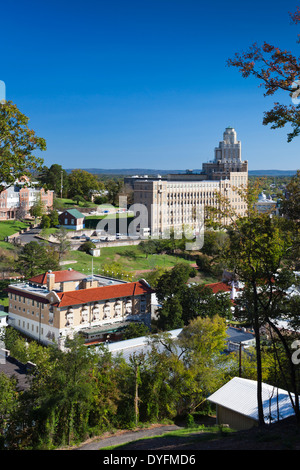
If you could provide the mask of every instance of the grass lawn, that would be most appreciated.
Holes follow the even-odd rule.
[[[93,264],[94,274],[103,274],[103,265],[114,263],[112,262],[118,263],[123,271],[132,274],[134,279],[138,279],[142,277],[147,277],[145,272],[155,270],[160,267],[165,268],[171,268],[177,264],[182,262],[190,265],[194,262],[176,256],[170,255],[154,254],[147,257],[140,251],[137,245],[132,246],[106,247],[100,248],[100,257],[93,257]],[[91,274],[92,270],[92,256],[88,254],[78,251],[71,251],[66,257],[66,261],[75,260],[78,262],[76,263],[64,264],[63,269],[70,267],[80,272]],[[211,276],[205,277],[200,274],[196,277],[198,282],[204,282],[208,283],[218,281]],[[118,273],[114,274],[118,277]]]
[[[149,255],[148,258],[138,249],[138,246],[123,246],[119,247],[102,247],[100,253],[100,257],[94,257],[93,261],[94,273],[98,273],[102,272],[102,265],[114,262],[120,264],[123,270],[132,273],[137,271],[152,270],[159,267],[171,267],[181,261],[181,259],[175,256],[167,255]],[[67,255],[66,260],[76,260],[77,264],[67,264],[63,267],[72,267],[77,270],[87,273],[91,273],[92,269],[92,259],[91,255],[78,251],[72,251]],[[192,263],[184,260],[182,260],[190,265]]]
[[[63,209],[71,208],[75,208],[75,207],[79,208],[92,207],[97,207],[98,205],[94,203],[87,201],[83,202],[79,202],[79,204],[77,204],[75,200],[70,199],[66,198],[56,198],[55,201],[56,201],[58,206]]]
[[[10,220],[6,221],[0,221],[0,240],[2,241],[8,236],[12,235],[17,232],[18,232],[22,229],[27,228],[29,224],[27,223],[21,222],[17,220]]]

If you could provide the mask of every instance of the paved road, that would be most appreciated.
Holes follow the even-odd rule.
[[[177,425],[169,425],[167,426],[163,426],[155,427],[143,430],[135,431],[128,431],[113,435],[109,437],[101,439],[88,443],[84,444],[75,450],[98,450],[105,447],[119,445],[140,439],[153,436],[157,436],[168,432],[180,429]]]
[[[36,235],[38,235],[41,231],[41,229],[34,228],[34,229],[29,230],[21,234],[20,234],[18,238],[21,240],[21,244],[23,245],[33,241],[41,242],[41,239],[37,238]]]

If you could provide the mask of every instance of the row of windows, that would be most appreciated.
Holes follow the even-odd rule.
[[[15,303],[14,308],[15,310],[22,311],[24,313],[26,312],[26,308],[24,306],[23,308],[19,306],[18,309],[16,304]],[[34,311],[29,311],[31,310],[27,309],[27,314],[31,314],[29,313],[31,312],[32,315],[35,315],[35,313],[38,318],[39,314]],[[42,313],[41,318],[45,318],[44,317]]]
[[[40,307],[40,303],[41,304],[41,308],[44,309],[44,303],[41,303],[33,299],[31,299],[15,294],[9,293],[8,296],[11,300],[15,300],[21,302],[26,303],[26,299],[27,301],[27,305],[31,305],[33,306]]]
[[[27,330],[32,332],[32,333],[36,332],[38,335],[39,331],[39,327],[37,324],[34,328],[34,324],[29,325],[31,324],[28,322],[22,321],[22,328],[23,330],[27,329]],[[21,329],[21,320],[18,320],[18,325]],[[43,334],[43,328],[41,328],[40,332],[42,336]]]

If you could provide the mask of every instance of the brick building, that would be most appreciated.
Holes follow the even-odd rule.
[[[53,191],[45,191],[44,188],[38,188],[36,183],[32,183],[29,186],[29,181],[26,177],[20,181],[16,181],[14,185],[6,187],[0,194],[0,220],[4,220],[15,219],[18,208],[23,208],[25,212],[25,217],[30,215],[30,209],[39,197],[46,211],[50,210],[53,205]]]

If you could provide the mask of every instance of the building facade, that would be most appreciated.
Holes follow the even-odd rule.
[[[243,215],[247,209],[246,204],[238,193],[238,188],[247,187],[248,181],[248,162],[241,159],[241,142],[236,139],[236,132],[233,128],[227,127],[223,135],[223,139],[215,150],[215,157],[213,161],[203,164],[202,172],[196,173],[189,169],[185,174],[170,174],[165,178],[147,178],[135,177],[132,183],[134,191],[134,203],[136,208],[145,208],[139,220],[141,227],[149,226],[152,236],[162,236],[172,230],[176,232],[190,229],[197,233],[203,224],[204,210],[205,206],[217,207],[218,201],[216,194],[220,194],[227,197],[237,214]]]
[[[120,339],[124,328],[132,321],[142,322],[150,327],[151,322],[151,296],[153,292],[149,285],[143,280],[135,282],[126,282],[100,276],[87,276],[71,269],[68,270],[44,273],[25,282],[12,284],[7,288],[9,301],[8,323],[17,330],[45,345],[56,344],[63,349],[66,337],[72,338],[75,333],[81,333],[85,339],[86,344],[96,343],[111,340]]]
[[[30,209],[39,198],[45,209],[47,211],[51,209],[53,205],[53,191],[45,191],[44,188],[38,188],[35,184],[29,186],[29,180],[24,178],[22,181],[18,181],[13,185],[6,188],[0,194],[0,220],[16,219],[16,213],[19,208],[23,208],[24,216],[27,217],[30,215]]]
[[[278,214],[279,206],[277,202],[273,200],[271,196],[267,197],[264,192],[261,192],[255,205],[255,207],[258,213],[263,214],[263,213],[276,215]]]
[[[81,230],[85,228],[85,217],[81,212],[76,209],[68,209],[58,215],[59,223],[59,224],[63,226],[68,229],[77,230]]]

